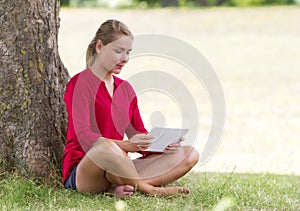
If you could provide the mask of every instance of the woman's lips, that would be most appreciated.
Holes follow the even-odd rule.
[[[123,65],[116,65],[117,70],[118,69],[122,69],[123,67]]]

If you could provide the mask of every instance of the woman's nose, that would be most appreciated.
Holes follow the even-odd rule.
[[[124,62],[127,62],[129,59],[129,55],[127,53],[123,53],[122,56],[121,60]]]

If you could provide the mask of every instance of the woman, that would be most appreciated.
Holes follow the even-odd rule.
[[[180,142],[167,146],[164,153],[158,154],[143,151],[149,147],[153,138],[149,135],[144,127],[138,108],[136,94],[128,82],[116,77],[124,66],[128,62],[133,40],[132,34],[124,24],[116,20],[107,20],[100,27],[88,47],[86,57],[87,69],[74,76],[67,85],[65,96],[65,101],[68,113],[68,124],[67,139],[63,159],[63,184],[67,188],[76,190],[80,192],[99,193],[107,192],[119,197],[130,196],[137,190],[146,194],[162,196],[166,196],[189,193],[189,189],[181,187],[160,187],[172,182],[186,174],[198,162],[198,153],[192,146],[180,146]],[[127,154],[129,152],[141,152],[143,157],[132,161]],[[123,140],[125,133],[129,140]]]

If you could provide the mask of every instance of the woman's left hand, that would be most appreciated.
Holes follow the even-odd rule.
[[[177,152],[177,151],[181,146],[181,141],[185,140],[184,139],[182,136],[181,138],[179,138],[177,142],[170,144],[165,148],[164,153],[166,153],[171,154]]]

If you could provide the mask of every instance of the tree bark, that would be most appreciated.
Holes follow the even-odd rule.
[[[1,116],[0,125],[0,173],[5,171],[13,172],[17,172],[30,177],[39,178],[46,178],[50,179],[57,176],[61,168],[61,158],[65,141],[66,121],[66,115],[63,98],[66,83],[69,78],[68,72],[64,67],[59,57],[57,39],[59,24],[59,0],[0,0],[0,23],[1,27],[0,40],[0,112]]]

